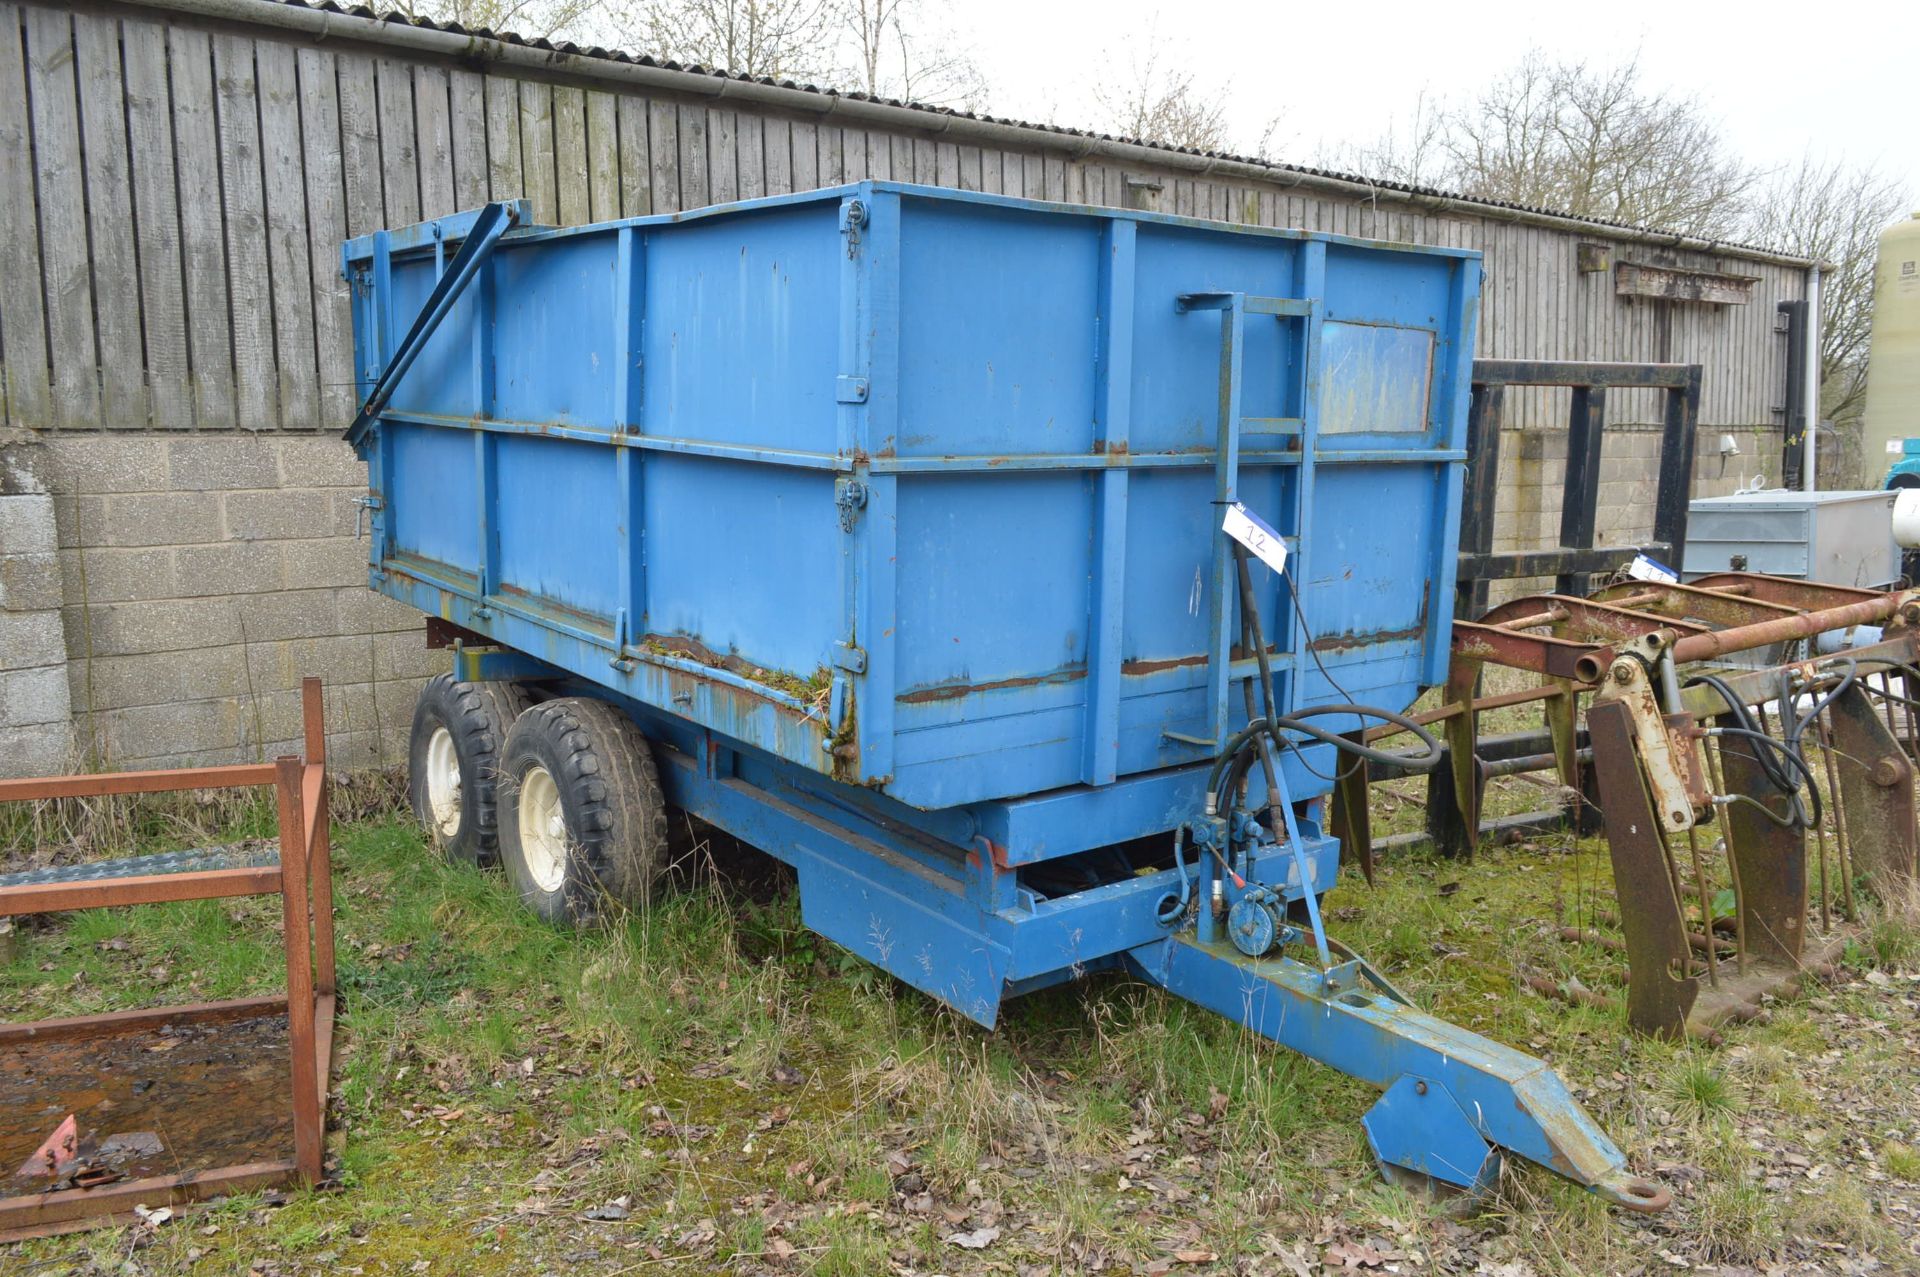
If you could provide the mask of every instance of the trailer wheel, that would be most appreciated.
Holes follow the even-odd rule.
[[[565,698],[538,704],[522,714],[508,734],[502,758],[500,812],[502,860],[524,903],[538,915],[555,924],[583,926],[597,921],[609,900],[631,907],[644,906],[665,863],[668,838],[665,803],[649,743],[633,721],[609,703],[587,698]]]
[[[525,688],[511,682],[461,682],[444,673],[428,681],[419,695],[409,741],[409,797],[413,810],[435,845],[449,861],[486,867],[499,862],[495,785],[497,760],[511,724],[532,700]]]

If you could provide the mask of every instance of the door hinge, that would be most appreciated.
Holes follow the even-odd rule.
[[[867,656],[863,649],[851,643],[835,643],[832,655],[833,665],[854,674],[864,674],[867,667]]]
[[[864,404],[868,400],[870,383],[866,377],[850,375],[839,375],[836,381],[836,401],[842,404]]]

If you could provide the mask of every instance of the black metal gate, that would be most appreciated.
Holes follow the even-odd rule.
[[[1585,594],[1592,574],[1613,572],[1642,553],[1671,562],[1684,546],[1703,370],[1701,365],[1479,359],[1474,363],[1455,616],[1472,620],[1485,610],[1491,581],[1554,575],[1556,594]],[[1568,450],[1558,546],[1495,554],[1492,550],[1500,465],[1500,418],[1507,387],[1570,387],[1573,392],[1568,424]],[[1666,391],[1653,538],[1639,547],[1594,548],[1607,393],[1611,389],[1656,389]]]

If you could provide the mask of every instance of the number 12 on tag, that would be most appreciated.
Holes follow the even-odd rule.
[[[1239,502],[1234,502],[1226,508],[1223,520],[1223,530],[1276,572],[1283,572],[1287,557],[1287,550],[1281,534]]]

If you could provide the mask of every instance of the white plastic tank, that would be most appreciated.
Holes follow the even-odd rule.
[[[1863,432],[1863,456],[1867,481],[1877,486],[1901,452],[1901,440],[1920,437],[1920,210],[1909,218],[1888,228],[1880,236],[1874,286],[1874,305]]]
[[[1910,488],[1900,491],[1896,496],[1892,516],[1892,529],[1896,544],[1904,550],[1920,549],[1920,488]]]

